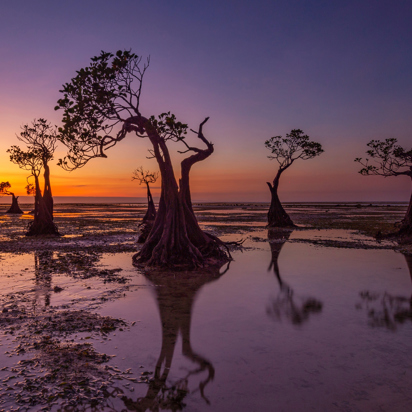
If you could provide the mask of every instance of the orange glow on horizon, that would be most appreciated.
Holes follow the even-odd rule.
[[[410,195],[409,179],[397,178],[366,177],[359,175],[351,154],[346,158],[341,156],[341,150],[337,148],[314,160],[297,162],[281,176],[279,191],[281,201],[351,201],[408,200]],[[277,163],[269,160],[261,142],[255,142],[256,152],[239,149],[237,153],[225,151],[225,147],[216,146],[215,154],[192,168],[190,180],[193,201],[236,201],[267,202],[271,199],[266,183],[273,180],[277,169]],[[66,172],[56,165],[56,159],[51,164],[51,182],[53,196],[76,197],[129,197],[146,198],[146,187],[131,179],[133,170],[141,164],[146,170],[158,171],[156,161],[147,159],[147,143],[131,138],[109,151],[107,159],[94,159],[83,168],[72,172]],[[16,139],[0,140],[0,181],[9,181],[16,196],[24,196],[29,172],[20,169],[9,161],[6,151],[12,144],[20,144]],[[175,160],[174,166],[177,181],[180,173],[180,161],[183,156],[176,153],[176,148],[171,145],[171,154]],[[160,178],[151,188],[154,199],[160,197]],[[64,150],[60,148],[54,159],[64,156]]]

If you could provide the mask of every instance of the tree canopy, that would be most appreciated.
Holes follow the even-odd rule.
[[[380,140],[371,140],[367,145],[369,149],[366,152],[369,157],[365,158],[357,158],[354,160],[363,166],[358,172],[363,175],[376,175],[385,177],[396,176],[407,176],[412,179],[412,149],[407,150],[397,144],[397,138],[388,138],[382,141]],[[404,217],[401,222],[399,230],[394,234],[409,240],[412,239],[412,193],[411,195],[408,208]]]
[[[151,184],[156,182],[159,176],[159,172],[152,172],[143,169],[143,165],[134,170],[132,176],[132,180],[135,180],[139,182],[139,185],[143,184]]]
[[[58,234],[57,228],[53,222],[53,201],[50,180],[50,170],[49,163],[53,158],[57,145],[59,135],[56,127],[52,125],[42,118],[32,120],[31,124],[25,124],[22,128],[21,134],[17,136],[20,141],[26,144],[28,150],[23,150],[18,146],[14,145],[7,151],[10,155],[10,160],[21,168],[30,172],[29,179],[34,177],[34,190],[32,185],[28,179],[27,193],[30,194],[34,191],[35,197],[34,219],[29,226],[29,231],[25,234],[30,235]],[[42,171],[44,180],[43,194],[41,190],[39,177]]]
[[[26,151],[22,150],[19,146],[14,145],[6,151],[10,154],[10,161],[18,165],[21,169],[29,171],[30,175],[27,177],[34,176],[39,176],[42,168],[42,163],[40,151],[36,149],[30,148]]]
[[[141,93],[144,75],[150,63],[149,59],[142,65],[142,58],[130,51],[118,51],[114,54],[101,51],[100,55],[92,58],[90,66],[79,70],[71,82],[64,84],[61,91],[65,97],[59,100],[55,110],[63,109],[63,127],[59,130],[62,134],[61,140],[69,149],[68,155],[58,163],[68,171],[82,167],[91,159],[97,157],[107,157],[106,150],[125,138],[128,132],[133,132],[139,137],[147,137],[150,131],[155,131],[164,141],[171,140],[182,140],[187,132],[187,125],[177,121],[175,116],[169,112],[143,119],[139,109]]]
[[[366,145],[370,148],[366,152],[369,158],[356,158],[355,161],[361,164],[364,167],[358,171],[363,175],[378,175],[386,177],[393,176],[406,175],[412,177],[412,148],[408,151],[399,145],[398,146],[396,138],[388,138],[383,141],[377,140],[372,140]]]
[[[294,161],[298,159],[307,160],[315,157],[319,155],[324,151],[321,144],[310,140],[309,136],[303,133],[302,129],[292,129],[290,133],[287,133],[285,139],[281,136],[275,136],[266,141],[265,142],[265,147],[271,151],[271,155],[268,156],[269,159],[275,159],[279,164],[279,168],[283,170],[287,169]]]
[[[6,182],[0,182],[0,195],[9,195],[13,194],[7,189],[9,189],[11,188],[11,184],[8,181]]]
[[[297,159],[307,160],[315,157],[319,155],[324,151],[321,144],[310,140],[309,136],[303,133],[302,129],[292,129],[290,133],[287,133],[285,139],[281,136],[275,136],[264,142],[266,147],[271,151],[271,155],[267,156],[270,160],[275,159],[279,165],[278,170],[272,183],[267,182],[271,195],[271,202],[268,214],[268,227],[295,227],[294,223],[283,207],[278,196],[278,190],[281,174],[294,163]]]
[[[149,59],[142,63],[142,58],[130,51],[118,51],[114,54],[102,51],[99,56],[93,57],[89,66],[79,70],[74,78],[62,87],[63,98],[59,99],[55,109],[63,109],[63,126],[60,130],[61,140],[68,148],[68,155],[58,163],[67,171],[82,167],[94,157],[107,157],[106,151],[130,134],[140,138],[148,138],[152,144],[151,155],[157,160],[162,180],[159,207],[155,222],[147,240],[136,257],[136,262],[157,266],[170,266],[197,267],[203,265],[206,260],[213,258],[227,260],[224,245],[219,239],[202,231],[198,224],[191,205],[189,183],[189,172],[194,163],[207,159],[213,152],[213,146],[203,135],[202,128],[207,119],[202,122],[195,134],[206,146],[205,150],[185,143],[188,125],[177,120],[171,112],[164,112],[159,115],[144,116],[140,109],[140,100],[144,75],[149,65]],[[178,183],[175,176],[169,150],[167,145],[169,141],[182,142],[187,149],[182,153],[195,153],[181,161],[181,178]]]

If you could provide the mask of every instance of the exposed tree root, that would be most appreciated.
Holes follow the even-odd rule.
[[[379,231],[375,236],[378,241],[381,240],[392,240],[396,241],[401,244],[412,244],[412,228],[404,227],[402,227],[402,228],[395,232],[391,232],[389,233],[383,234]]]
[[[229,244],[222,241],[218,238],[217,237],[206,232],[204,232],[206,236],[207,236],[213,240],[218,245],[222,247],[226,250],[228,257],[231,260],[233,260],[228,245]],[[236,243],[234,242],[230,242],[230,244]]]
[[[144,220],[143,222],[139,224],[140,234],[138,238],[137,243],[145,243],[152,229],[154,222],[154,220]]]
[[[8,214],[21,214],[25,213],[21,210],[16,200],[16,203],[13,202],[13,203],[10,208],[5,212]]]
[[[136,266],[148,268],[171,269],[180,271],[200,269],[210,267],[221,266],[227,262],[233,260],[227,245],[219,239],[212,235],[206,234],[209,240],[203,247],[198,248],[190,242],[184,247],[182,246],[171,250],[170,245],[164,244],[162,240],[152,249],[152,254],[149,258],[140,251],[133,256],[133,262]]]
[[[25,235],[28,236],[34,236],[49,235],[60,236],[57,226],[52,222],[33,221],[31,222],[30,222],[28,226],[28,230]]]
[[[290,217],[284,209],[279,199],[277,192],[277,183],[274,187],[269,183],[268,183],[271,193],[271,204],[268,213],[268,223],[267,228],[281,228],[279,227],[287,228],[296,228],[297,226],[295,225]]]

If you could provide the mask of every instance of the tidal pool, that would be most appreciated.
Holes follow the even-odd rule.
[[[292,241],[302,235],[297,232],[269,236],[267,231],[258,228],[253,234],[258,241],[248,239],[243,250],[234,250],[231,264],[211,273],[142,273],[131,265],[133,253],[96,254],[83,258],[65,253],[58,259],[55,251],[45,256],[35,252],[16,255],[4,253],[0,255],[3,308],[11,294],[27,297],[27,308],[34,303],[51,318],[64,311],[91,311],[104,318],[122,319],[129,326],[93,337],[88,330],[70,335],[73,342],[92,342],[95,351],[113,356],[106,364],[114,370],[128,371],[130,379],[116,379],[105,402],[93,410],[140,411],[163,410],[216,411],[409,411],[412,407],[412,357],[411,258],[390,250],[367,250],[327,247]],[[10,356],[13,346],[20,343],[17,332],[1,335],[0,396],[5,395],[13,365],[31,356],[28,351]],[[330,239],[331,231],[316,230],[316,238]],[[0,405],[5,410],[17,410],[10,397],[7,403]],[[62,409],[58,402],[49,410],[89,410],[93,409]],[[39,275],[42,263],[47,270],[46,278]],[[43,404],[20,410],[42,410]],[[349,232],[337,234],[346,239]],[[107,274],[115,277],[107,283]],[[118,274],[125,279],[119,284]],[[77,271],[91,276],[76,275]]]

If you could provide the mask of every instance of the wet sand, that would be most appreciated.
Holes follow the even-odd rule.
[[[292,218],[301,228],[293,231],[268,231],[265,227],[266,204],[196,205],[195,210],[203,227],[225,241],[246,239],[242,247],[232,250],[234,261],[219,271],[191,273],[143,273],[132,265],[132,256],[137,250],[138,223],[145,211],[144,206],[126,205],[56,205],[56,222],[63,237],[57,238],[28,239],[23,236],[28,214],[21,217],[0,215],[0,366],[0,410],[108,410],[123,411],[166,410],[211,411],[292,411],[322,410],[353,411],[375,410],[408,411],[411,407],[412,361],[409,354],[412,335],[411,286],[412,261],[407,248],[388,241],[379,243],[370,235],[384,227],[385,231],[402,218],[406,205],[294,204],[287,206]]]

